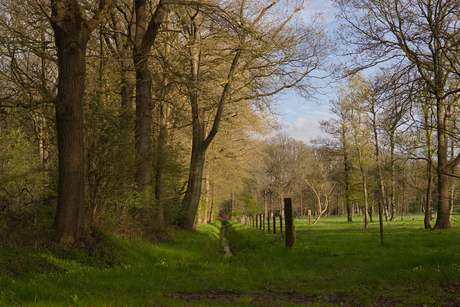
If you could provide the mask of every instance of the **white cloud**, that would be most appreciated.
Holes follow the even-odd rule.
[[[321,131],[318,122],[315,120],[311,120],[304,117],[299,117],[293,121],[281,121],[282,130],[292,137],[299,140],[306,142],[304,143],[309,143],[309,141],[316,138],[320,136],[326,138],[327,134]]]

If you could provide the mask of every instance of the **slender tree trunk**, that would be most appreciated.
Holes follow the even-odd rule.
[[[389,221],[390,214],[389,205],[391,202],[391,200],[387,199],[388,200],[384,203],[386,204],[384,207],[385,220],[388,221]]]
[[[377,168],[379,180],[379,185],[382,201],[385,207],[386,205],[386,200],[387,202],[386,196],[385,187],[383,179],[383,174],[381,165],[380,160],[380,150],[378,134],[377,127],[377,116],[375,108],[375,103],[373,100],[371,104],[372,109],[371,111],[373,116],[372,121],[372,126],[374,134],[375,153],[375,157]]]
[[[402,194],[402,198],[401,215],[401,222],[403,219],[404,213],[406,213],[406,194],[405,196],[406,190],[406,172],[405,163],[403,163],[403,185],[402,190],[403,190]]]
[[[283,220],[284,218],[284,207],[283,196],[281,192],[280,195],[280,215]]]
[[[214,183],[212,183],[211,186],[211,203],[209,215],[209,222],[211,222],[211,224],[214,220]]]
[[[454,200],[456,185],[455,177],[450,177],[451,182],[450,187],[449,207],[449,214],[451,220],[453,212],[454,204]],[[452,162],[455,158],[455,138],[451,136],[451,160]],[[453,122],[452,127],[456,129],[456,122],[454,118]],[[450,174],[454,175],[455,173],[455,167],[453,167]]]
[[[395,131],[393,130],[392,129],[390,136],[390,151],[391,179],[391,185],[392,189],[391,194],[391,205],[390,209],[391,211],[391,216],[390,220],[395,222],[396,218],[396,206],[395,202],[396,192],[395,171],[395,139],[394,135]]]
[[[164,226],[164,206],[163,201],[164,179],[165,160],[166,152],[166,147],[168,135],[168,131],[166,125],[167,110],[164,110],[168,107],[164,103],[160,103],[158,112],[159,117],[158,121],[159,125],[157,141],[157,151],[155,171],[155,199],[157,203],[157,222],[159,226]]]
[[[348,158],[348,153],[346,139],[346,128],[345,124],[342,124],[342,144],[344,152],[344,160],[345,182],[345,201],[347,213],[347,218],[348,222],[352,222],[353,213],[352,210],[350,202],[349,181],[350,183],[350,174]]]
[[[427,186],[426,193],[425,212],[424,225],[426,229],[431,229],[431,224],[430,224],[432,212],[432,187],[433,183],[432,166],[433,163],[432,158],[432,145],[431,147],[432,137],[430,115],[430,111],[427,106],[422,110],[424,111],[425,131],[426,136],[427,156]]]
[[[121,78],[120,91],[122,107],[122,116],[126,127],[133,128],[135,111],[134,96],[134,83],[132,79],[131,72],[133,71],[131,55],[132,51],[131,45],[128,43],[128,39],[122,34],[123,32],[122,26],[119,17],[116,13],[116,9],[112,9],[111,15],[114,33],[114,38],[120,63],[120,74]],[[127,36],[132,36],[129,32]]]
[[[152,83],[151,76],[148,66],[148,54],[142,53],[138,51],[134,60],[136,72],[136,101],[136,112],[135,131],[137,159],[137,166],[136,179],[138,187],[138,191],[143,194],[148,192],[150,187],[151,175],[150,167],[151,163],[151,140],[150,136],[151,132],[152,121],[151,88]]]
[[[448,159],[448,130],[447,132],[450,106],[447,105],[447,101],[443,100],[444,86],[444,80],[445,76],[443,70],[443,63],[441,63],[442,56],[441,55],[441,48],[437,48],[436,48],[434,72],[436,106],[437,128],[437,138],[438,144],[437,157],[438,163],[437,168],[438,190],[438,203],[437,218],[433,229],[451,229],[449,203],[449,174],[453,166],[452,162],[449,166]],[[434,43],[436,47],[438,47],[439,42],[435,39]]]
[[[204,208],[203,208],[205,213],[204,222],[207,223],[208,221],[208,217],[207,219],[208,213],[208,209],[210,209],[211,194],[210,181],[210,174],[212,170],[212,168],[213,167],[209,166],[209,169],[205,177],[206,183],[206,196]],[[209,213],[212,215],[212,212]]]
[[[433,182],[432,167],[430,163],[427,167],[428,169],[428,178],[426,194],[425,211],[424,225],[426,229],[431,229],[431,224],[430,224],[432,212],[432,188]]]
[[[362,156],[361,149],[357,146],[358,154],[359,164],[362,176],[363,183],[363,187],[364,207],[364,227],[368,229],[368,200],[367,183],[366,176],[362,160]]]
[[[264,217],[267,217],[268,216],[268,212],[267,197],[267,192],[265,188],[263,191],[263,195],[264,211]]]
[[[168,77],[167,73],[162,73],[161,87],[159,97],[159,102],[157,106],[158,114],[158,124],[157,147],[156,155],[155,178],[155,198],[157,202],[158,211],[157,212],[157,222],[160,226],[164,226],[164,206],[163,195],[164,185],[165,163],[168,156],[167,147],[168,137],[168,129],[167,125],[168,123],[167,119],[169,114],[169,108],[165,101],[167,100],[168,90],[167,91],[168,83]],[[162,49],[164,53],[163,56],[165,62],[167,62],[171,47],[169,36],[167,33],[167,40]],[[169,14],[166,14],[164,22],[166,23],[165,28],[168,29]],[[207,218],[205,214],[205,221]]]
[[[303,206],[303,196],[301,191],[300,196],[300,216],[303,217],[304,217]]]
[[[451,229],[449,211],[449,180],[448,176],[449,172],[447,155],[448,157],[448,150],[446,117],[445,107],[440,99],[437,103],[437,111],[438,127],[437,131],[438,149],[438,155],[437,153],[438,161],[437,173],[438,181],[438,208],[437,217],[434,229]]]
[[[138,191],[143,194],[144,206],[148,207],[148,194],[150,189],[151,179],[151,140],[152,118],[152,100],[151,93],[152,79],[148,61],[152,46],[158,34],[161,24],[166,20],[169,14],[170,4],[165,4],[166,0],[160,0],[149,23],[148,14],[149,8],[146,0],[135,0],[134,4],[136,19],[136,30],[134,40],[133,60],[136,73],[136,112],[135,131],[137,159],[136,180],[138,187]]]

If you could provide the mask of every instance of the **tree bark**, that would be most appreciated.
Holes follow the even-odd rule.
[[[202,177],[204,165],[206,158],[206,152],[208,148],[218,131],[224,109],[225,103],[229,99],[233,79],[241,54],[241,50],[237,50],[228,73],[228,78],[221,95],[218,104],[212,127],[207,136],[205,130],[205,124],[204,109],[199,97],[198,92],[200,56],[200,50],[199,27],[195,19],[196,14],[191,22],[190,33],[190,42],[189,53],[191,64],[191,84],[189,88],[190,101],[192,109],[192,125],[193,129],[192,136],[192,150],[187,188],[182,205],[182,215],[179,219],[179,225],[186,230],[192,231],[200,199],[202,183]]]
[[[347,214],[347,220],[348,222],[352,222],[353,213],[352,212],[350,201],[349,183],[350,181],[350,174],[348,158],[348,153],[346,139],[346,127],[345,122],[342,122],[342,143],[344,154],[344,160],[345,182],[345,199]]]
[[[437,130],[438,152],[437,156],[438,160],[437,174],[438,178],[438,206],[437,217],[434,229],[451,229],[449,209],[449,186],[448,173],[449,175],[448,159],[447,124],[445,107],[442,100],[438,99],[437,102],[437,118],[438,126]]]
[[[91,33],[100,23],[111,5],[111,1],[101,1],[98,9],[93,17],[88,21],[83,7],[75,0],[54,0],[52,4],[52,11],[49,19],[55,34],[55,41],[57,49],[59,72],[59,81],[57,87],[58,93],[55,101],[59,159],[59,175],[57,207],[53,226],[56,231],[56,241],[61,244],[75,243],[82,238],[85,228],[84,166],[83,109],[85,86],[86,62],[86,48]]]
[[[164,223],[164,207],[163,200],[165,164],[166,147],[168,135],[168,131],[166,125],[167,109],[166,111],[167,106],[162,102],[159,106],[159,119],[158,117],[159,126],[157,140],[157,152],[155,172],[155,197],[157,208],[157,224],[163,227]]]
[[[151,181],[151,142],[152,118],[152,100],[151,93],[152,79],[148,61],[151,49],[159,32],[160,25],[167,19],[170,9],[170,4],[167,4],[165,0],[160,0],[149,22],[148,21],[148,5],[146,0],[135,0],[134,5],[136,20],[136,28],[134,40],[133,60],[136,73],[136,111],[135,132],[137,159],[136,181],[138,186],[138,191],[143,194],[144,202],[144,206],[148,206],[148,198],[146,194],[149,192]]]
[[[133,70],[130,56],[132,52],[132,47],[128,42],[128,38],[122,34],[123,30],[120,19],[116,12],[116,9],[112,9],[111,15],[114,33],[113,35],[117,50],[117,55],[120,62],[120,73],[121,79],[120,90],[122,109],[122,116],[125,126],[133,129],[133,118],[135,114],[134,91],[135,86],[132,78],[130,75]],[[131,36],[129,32],[127,37]]]
[[[359,158],[360,162],[359,162],[362,175],[363,183],[363,187],[364,207],[364,228],[368,228],[368,199],[367,184],[366,175],[361,161],[362,157],[360,149],[359,152]]]
[[[382,203],[386,206],[386,196],[385,187],[383,179],[383,174],[381,165],[380,160],[380,150],[378,134],[377,127],[377,112],[375,109],[375,102],[373,99],[371,102],[372,123],[372,126],[374,134],[375,152],[375,156],[378,173],[379,181],[379,186],[382,199]]]
[[[395,130],[393,129],[391,130],[390,139],[390,157],[391,179],[391,203],[390,208],[391,212],[391,216],[390,220],[393,221],[397,220],[396,219],[396,204],[395,206],[396,198],[396,192],[395,171]]]

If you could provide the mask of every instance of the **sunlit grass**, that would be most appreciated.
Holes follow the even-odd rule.
[[[13,256],[17,258],[34,257],[41,266],[46,264],[55,269],[35,270],[29,269],[16,276],[0,267],[0,305],[68,306],[224,306],[229,302],[202,300],[185,301],[172,296],[179,292],[202,292],[255,293],[267,291],[278,292],[292,291],[315,294],[317,306],[328,306],[327,298],[334,293],[344,293],[350,296],[348,304],[372,305],[380,297],[402,302],[401,305],[432,305],[439,296],[439,289],[454,287],[460,283],[460,231],[458,222],[452,221],[454,229],[447,231],[430,231],[423,228],[423,216],[412,216],[415,220],[385,222],[385,245],[381,246],[377,218],[366,230],[357,216],[354,223],[347,223],[344,217],[331,217],[321,220],[315,225],[308,225],[306,219],[296,220],[297,237],[295,246],[291,249],[285,248],[282,234],[268,234],[232,221],[228,222],[226,231],[234,256],[226,259],[220,241],[220,222],[201,226],[193,233],[177,232],[169,239],[161,243],[154,244],[140,240],[109,239],[110,247],[119,258],[115,267],[102,264],[93,264],[85,257],[77,253],[64,257],[46,251],[16,251],[14,256],[10,252],[0,251],[0,259],[3,263]],[[264,306],[268,304],[244,295],[235,299],[233,305],[247,305]],[[283,301],[270,301],[273,306],[290,306],[293,304]],[[445,293],[445,299],[459,296],[458,292]]]

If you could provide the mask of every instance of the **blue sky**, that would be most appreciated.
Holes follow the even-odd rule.
[[[336,97],[332,93],[332,88],[323,89],[330,94],[317,95],[318,101],[306,99],[298,96],[293,92],[280,96],[278,101],[279,110],[283,115],[279,116],[279,121],[282,127],[282,130],[292,137],[307,142],[319,136],[327,136],[319,128],[318,120],[330,117],[328,101]],[[332,33],[337,24],[334,17],[335,10],[330,1],[324,0],[317,0],[305,9],[305,18],[309,18],[309,16],[317,13],[322,12],[327,25],[328,32]]]

